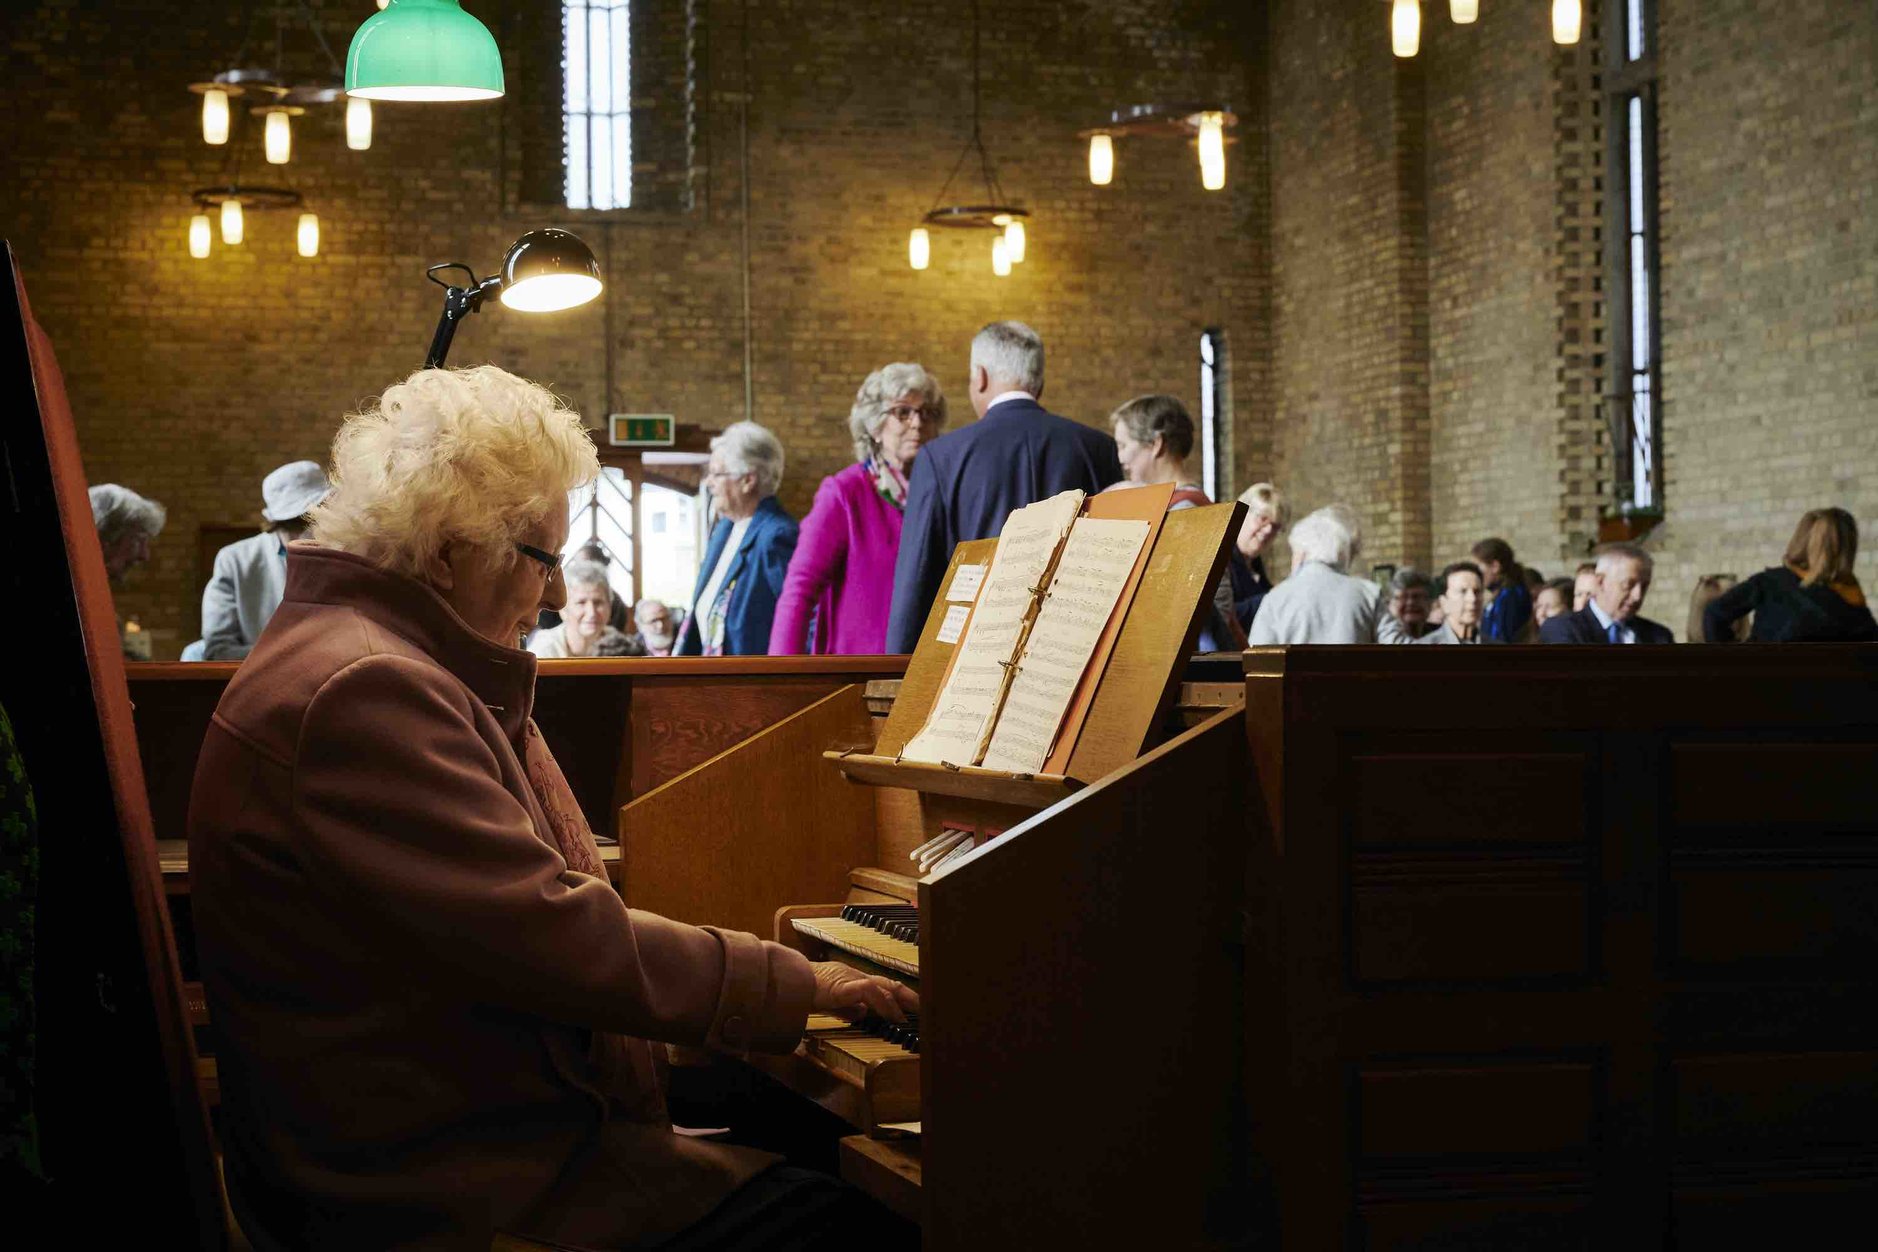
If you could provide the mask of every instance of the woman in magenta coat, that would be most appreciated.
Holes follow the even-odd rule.
[[[945,426],[946,402],[938,382],[919,364],[894,362],[871,373],[857,393],[849,418],[858,463],[822,480],[810,512],[801,523],[797,546],[786,575],[769,642],[770,654],[878,654],[883,650],[909,473],[919,449]]]

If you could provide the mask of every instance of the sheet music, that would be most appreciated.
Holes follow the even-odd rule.
[[[1062,550],[1050,588],[1032,627],[984,759],[984,767],[1018,773],[1037,773],[1045,765],[1080,679],[1115,608],[1152,525],[1144,521],[1087,518],[1077,519]]]
[[[1085,493],[1074,489],[1012,512],[1002,529],[992,561],[952,667],[923,729],[901,750],[902,759],[937,764],[969,765],[977,762],[1003,696],[1008,667],[1020,645],[1036,599],[1035,589],[1042,583],[1081,506]]]

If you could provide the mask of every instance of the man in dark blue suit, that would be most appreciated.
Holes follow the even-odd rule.
[[[1550,618],[1540,630],[1541,643],[1614,644],[1665,644],[1675,642],[1670,629],[1639,615],[1653,572],[1653,560],[1646,551],[1630,543],[1614,543],[1598,549],[1596,565],[1596,591],[1583,610]]]
[[[911,653],[957,543],[997,536],[1011,511],[1070,489],[1097,492],[1123,478],[1112,436],[1046,411],[1038,402],[1044,384],[1044,348],[1038,333],[1020,322],[997,322],[983,328],[972,341],[969,396],[980,421],[933,441],[915,460],[909,483],[885,647],[889,653]]]

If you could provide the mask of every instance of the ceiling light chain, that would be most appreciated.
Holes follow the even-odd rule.
[[[993,275],[1007,277],[1013,265],[1024,262],[1027,249],[1027,210],[1008,201],[982,136],[981,18],[979,0],[972,0],[971,84],[972,118],[971,135],[928,211],[909,235],[908,258],[910,267],[917,271],[929,268],[931,253],[930,227],[997,230],[992,249]],[[978,158],[979,173],[984,192],[984,203],[974,204],[947,203],[953,182],[975,151]]]

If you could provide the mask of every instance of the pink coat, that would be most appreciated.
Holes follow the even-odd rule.
[[[292,544],[283,604],[222,696],[200,754],[189,819],[192,897],[206,988],[220,1046],[227,1179],[238,1217],[298,1247],[487,1247],[495,1229],[598,1249],[665,1237],[700,1218],[772,1158],[671,1133],[648,1040],[785,1053],[797,1043],[813,993],[812,971],[800,954],[744,933],[691,926],[627,908],[606,879],[569,868],[556,829],[581,820],[551,755],[531,735],[536,658],[477,636],[430,588],[340,551]]]
[[[810,618],[817,622],[814,652],[818,654],[881,654],[893,593],[894,571],[903,518],[902,511],[881,496],[865,466],[857,463],[823,480],[809,514],[801,523],[797,546],[786,575],[768,646],[772,656],[807,653]]]

